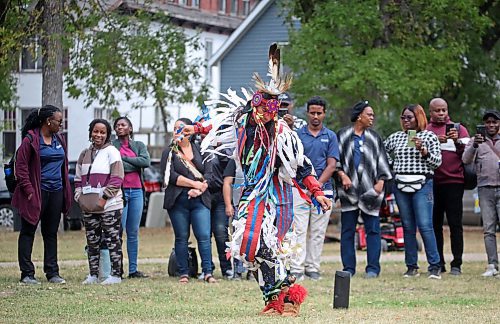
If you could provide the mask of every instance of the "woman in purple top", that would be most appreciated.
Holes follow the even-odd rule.
[[[64,279],[60,277],[57,259],[57,235],[62,212],[66,214],[71,206],[72,194],[68,176],[68,164],[66,144],[62,136],[57,135],[63,122],[63,116],[61,110],[55,106],[47,105],[37,110],[34,110],[28,117],[22,131],[22,142],[17,152],[17,157],[15,165],[15,175],[18,182],[12,198],[12,205],[17,208],[21,217],[21,228],[18,243],[18,259],[21,272],[21,283],[28,284],[37,284],[41,283],[35,278],[35,270],[31,257],[35,233],[39,222],[41,222],[41,231],[44,243],[44,271],[49,282],[61,284],[65,283]]]
[[[127,237],[127,248],[129,263],[129,267],[128,278],[145,278],[148,276],[137,270],[138,246],[138,236],[140,223],[144,205],[143,169],[150,166],[150,157],[146,147],[142,142],[133,140],[133,127],[131,121],[126,117],[120,117],[114,121],[114,129],[118,138],[113,141],[113,145],[119,150],[122,159],[125,175],[122,188],[123,189],[125,205],[123,210],[122,219],[122,231],[125,230]]]

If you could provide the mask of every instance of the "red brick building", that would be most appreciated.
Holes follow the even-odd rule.
[[[193,10],[198,10],[204,12],[216,13],[220,15],[225,15],[241,17],[246,17],[251,11],[255,5],[260,0],[162,0],[161,2],[173,4]]]

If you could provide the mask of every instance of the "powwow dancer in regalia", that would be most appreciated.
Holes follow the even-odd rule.
[[[244,88],[242,91],[246,98],[240,98],[230,88],[227,94],[222,94],[223,99],[207,101],[207,106],[212,106],[210,125],[197,124],[183,129],[186,134],[199,133],[208,133],[202,143],[202,151],[221,154],[231,148],[238,168],[242,170],[244,175],[244,182],[237,212],[233,221],[234,231],[227,250],[230,255],[244,263],[248,269],[255,272],[266,305],[260,314],[272,315],[297,316],[301,305],[307,294],[306,289],[295,283],[295,277],[287,274],[287,266],[291,257],[297,250],[293,221],[292,185],[300,188],[298,182],[302,182],[312,195],[312,202],[325,211],[331,208],[330,200],[325,197],[316,178],[312,164],[303,154],[303,147],[298,137],[277,114],[280,103],[277,97],[289,89],[292,79],[290,75],[279,76],[279,50],[274,43],[269,50],[269,70],[270,82],[266,84],[256,72],[254,78],[257,90],[252,96]],[[304,198],[311,200],[303,191]],[[217,149],[209,150],[210,145]]]

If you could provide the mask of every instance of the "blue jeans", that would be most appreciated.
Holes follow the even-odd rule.
[[[143,190],[140,188],[125,188],[123,189],[126,205],[123,209],[122,218],[122,228],[126,230],[127,240],[127,250],[129,262],[129,274],[137,272],[138,244],[138,235],[144,204]]]
[[[198,243],[198,248],[201,259],[202,272],[205,274],[212,274],[211,235],[211,226],[210,209],[205,206],[200,197],[188,199],[187,190],[183,190],[177,199],[173,208],[167,210],[173,227],[175,238],[175,244],[174,244],[179,275],[189,275],[188,256],[188,241],[190,234],[190,225],[192,225],[193,231]]]
[[[381,249],[380,218],[376,216],[368,215],[358,209],[359,210],[347,211],[341,213],[341,257],[343,265],[343,270],[349,272],[354,275],[356,270],[355,232],[356,230],[357,220],[360,213],[363,220],[366,233],[367,251],[367,265],[365,271],[379,274],[381,269],[379,259],[380,259]]]
[[[429,264],[428,271],[440,269],[440,259],[433,227],[433,221],[432,217],[433,209],[433,180],[429,179],[421,189],[414,193],[406,193],[399,190],[394,186],[394,192],[402,221],[404,234],[405,254],[405,262],[408,269],[418,269],[418,249],[416,237],[417,227],[423,240],[427,260]]]
[[[227,271],[231,270],[231,262],[226,257],[226,244],[229,240],[228,231],[228,227],[229,219],[225,213],[225,206],[222,194],[214,194],[214,199],[212,199],[211,222],[211,229],[214,236],[215,241],[222,275],[226,275]]]

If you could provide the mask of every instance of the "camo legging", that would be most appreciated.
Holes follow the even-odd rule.
[[[114,276],[121,277],[122,250],[119,231],[120,232],[122,209],[96,214],[84,213],[83,218],[86,232],[88,251],[88,257],[90,273],[92,275],[98,276],[99,272],[99,261],[100,253],[101,233],[103,235],[110,254],[111,264],[112,269],[111,274]]]

